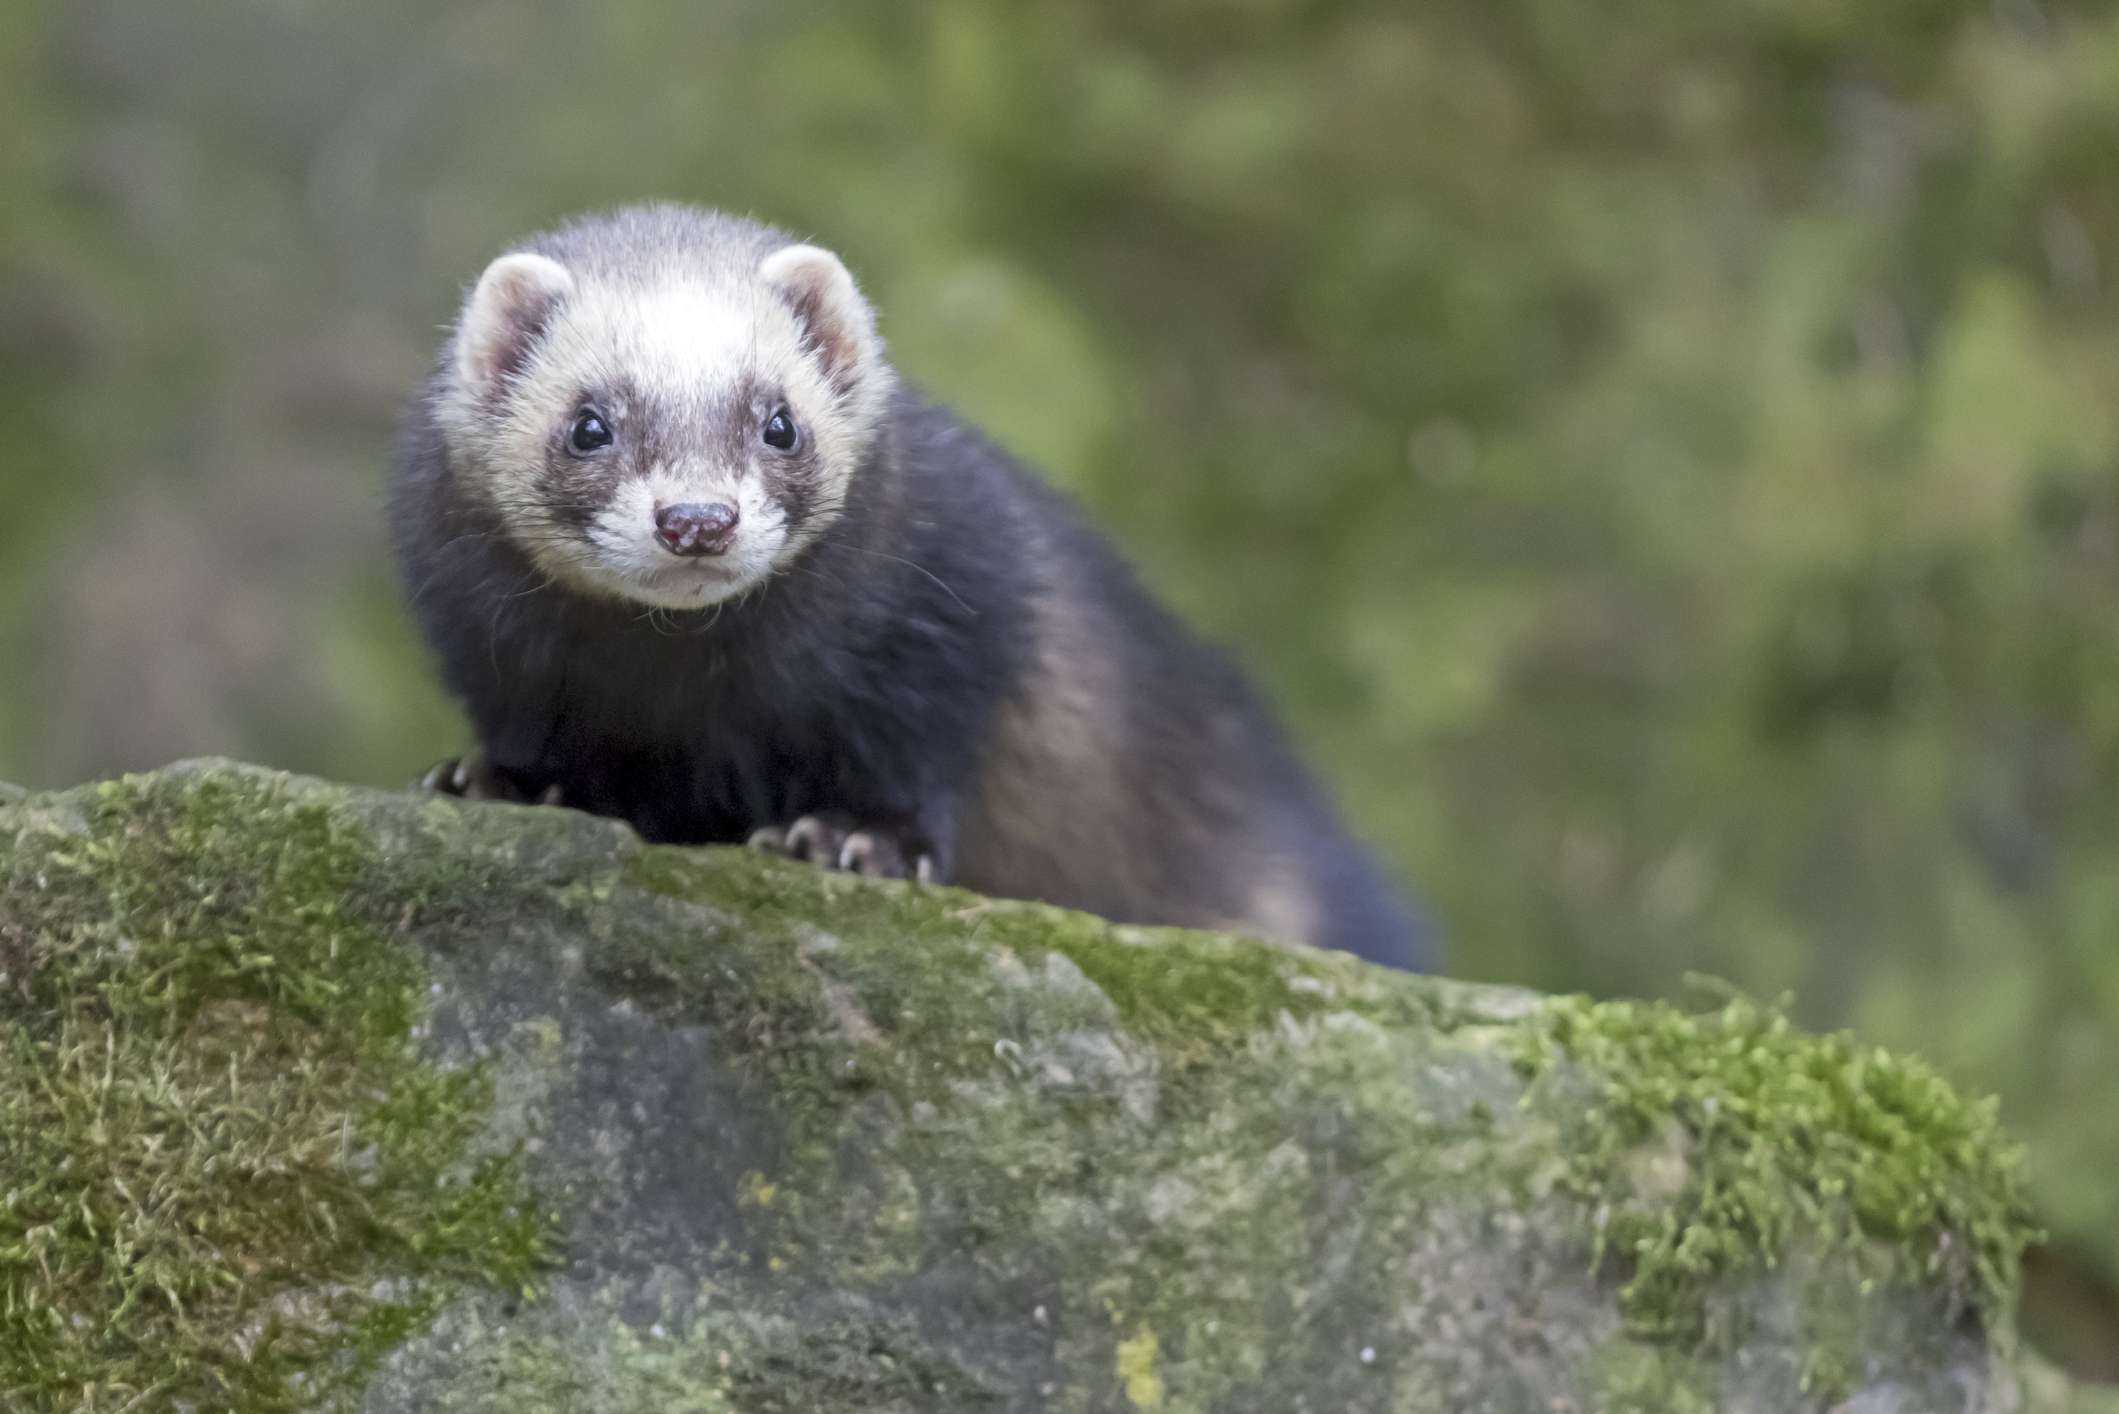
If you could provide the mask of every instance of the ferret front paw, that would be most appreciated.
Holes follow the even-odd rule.
[[[856,824],[849,816],[834,812],[805,815],[786,826],[771,826],[757,830],[749,838],[750,847],[814,863],[824,868],[878,877],[933,882],[936,872],[934,855],[915,831],[885,826]]]
[[[562,804],[562,788],[556,783],[536,792],[526,791],[509,775],[494,768],[482,752],[475,751],[459,757],[447,758],[428,770],[418,782],[419,789],[471,800],[488,800],[555,805]]]

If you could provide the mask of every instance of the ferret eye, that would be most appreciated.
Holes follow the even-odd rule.
[[[604,417],[594,409],[585,409],[577,415],[570,431],[568,441],[570,449],[578,455],[587,455],[610,445],[614,437]]]
[[[784,405],[774,410],[764,425],[762,436],[766,444],[782,451],[793,450],[798,440],[797,429],[789,411]]]

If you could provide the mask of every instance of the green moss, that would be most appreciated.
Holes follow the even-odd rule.
[[[1840,1341],[1824,1338],[1812,1347],[1804,1362],[1800,1384],[1803,1393],[1829,1405],[1836,1406],[1844,1401],[1852,1387],[1859,1353],[1850,1350]]]
[[[1776,1009],[1735,998],[1710,1015],[1689,1015],[1667,1005],[1568,999],[1549,1001],[1520,1038],[1519,1067],[1535,1081],[1549,1073],[1590,1093],[1569,1102],[1567,1185],[1605,1216],[1595,1234],[1596,1253],[1621,1265],[1623,1312],[1641,1334],[1696,1337],[1702,1333],[1702,1297],[1710,1279],[1776,1265],[1798,1239],[1813,1238],[1827,1250],[1858,1251],[1855,1235],[1878,1239],[1896,1259],[1892,1274],[1941,1284],[1954,1306],[1979,1313],[2003,1331],[2014,1308],[2020,1254],[2036,1235],[2028,1219],[2019,1152],[2000,1138],[1993,1102],[1968,1103],[1926,1064],[1861,1045],[1849,1036],[1803,1034]],[[1562,1055],[1574,1063],[1562,1071],[1551,1066]]]
[[[991,1046],[966,1044],[966,1021],[992,1012],[995,950],[1006,950],[1034,969],[1055,952],[1070,961],[1116,1011],[1107,1020],[1156,1045],[1171,1064],[1209,1061],[1247,1043],[1284,1014],[1302,1020],[1334,1007],[1351,1008],[1380,1020],[1437,1021],[1441,1005],[1424,990],[1378,988],[1351,958],[1210,933],[1118,926],[1086,914],[1022,903],[1002,903],[950,888],[918,889],[841,876],[742,850],[683,850],[651,847],[628,853],[621,865],[622,882],[677,898],[716,905],[742,917],[743,928],[714,939],[714,971],[740,966],[748,983],[785,993],[783,933],[828,917],[835,931],[869,940],[869,945],[833,959],[832,971],[859,993],[870,1020],[954,1074],[985,1070]],[[622,965],[600,958],[597,965],[619,983],[652,981],[643,1000],[715,1002],[699,975],[696,935],[675,942],[655,960],[630,952]],[[792,993],[813,1020],[814,989],[792,978]],[[881,939],[916,938],[910,946],[879,946]],[[759,951],[755,967],[729,951]],[[769,940],[760,950],[736,933]]]
[[[1590,1407],[1600,1414],[1717,1414],[1714,1400],[1689,1381],[1683,1362],[1674,1362],[1659,1350],[1618,1343],[1601,1353],[1592,1372],[1597,1395]]]
[[[8,1409],[289,1408],[358,1377],[370,1360],[423,1322],[447,1289],[464,1280],[527,1288],[541,1257],[542,1232],[508,1158],[477,1158],[473,1144],[488,1098],[483,1074],[424,1063],[412,1048],[427,985],[412,950],[392,944],[363,895],[372,848],[321,804],[283,795],[270,777],[230,774],[109,783],[77,819],[15,812],[12,846],[0,836],[0,1175],[0,1400]]]
[[[1044,944],[1063,953],[1112,1000],[1130,1028],[1196,1059],[1245,1041],[1285,1012],[1298,1017],[1312,1015],[1324,1005],[1321,991],[1300,992],[1292,983],[1304,970],[1296,959],[1270,948],[1223,937],[1166,933],[1128,943],[1129,930],[1098,928],[1092,933],[1077,929],[1046,938]]]

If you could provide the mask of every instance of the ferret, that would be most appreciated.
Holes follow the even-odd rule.
[[[434,769],[425,784],[460,795],[554,802],[626,821],[653,843],[749,843],[837,869],[955,883],[993,896],[1045,901],[1125,922],[1245,931],[1419,967],[1425,930],[1346,830],[1239,671],[1165,612],[1071,506],[985,437],[893,373],[870,305],[838,256],[761,223],[690,207],[654,204],[583,218],[523,241],[483,270],[403,428],[390,502],[400,568],[416,618],[475,728],[476,750]]]

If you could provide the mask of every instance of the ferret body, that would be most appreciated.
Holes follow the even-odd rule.
[[[1125,921],[1246,930],[1418,966],[1419,931],[1232,665],[1169,617],[1063,500],[946,410],[900,385],[885,360],[870,308],[837,258],[760,224],[689,208],[658,205],[582,220],[526,242],[487,268],[403,436],[392,502],[401,565],[417,617],[475,725],[480,751],[435,778],[445,789],[566,804],[624,820],[655,842],[754,842],[838,867],[949,880],[996,896],[1045,900]]]

